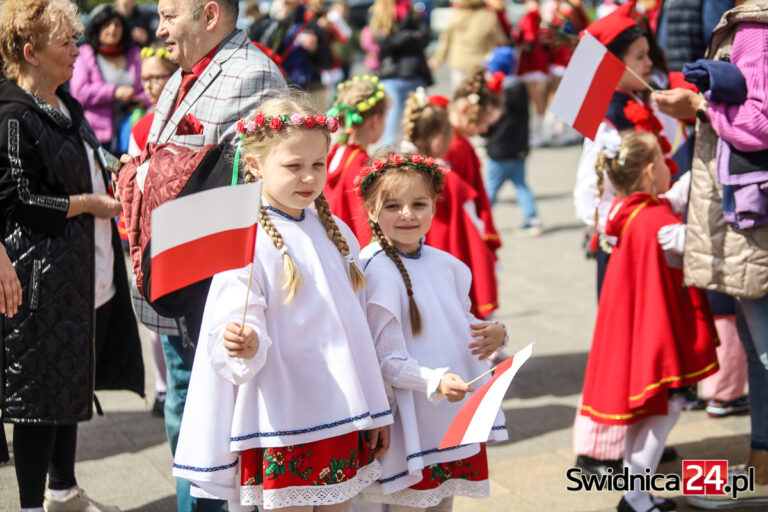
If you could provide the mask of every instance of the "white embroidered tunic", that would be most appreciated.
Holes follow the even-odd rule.
[[[294,299],[285,305],[286,293],[283,289],[283,257],[260,225],[257,234],[246,321],[258,334],[259,348],[252,359],[230,358],[222,344],[222,334],[227,322],[241,322],[250,266],[215,275],[207,298],[172,475],[190,480],[211,495],[230,500],[238,500],[238,452],[249,448],[287,446],[316,441],[392,423],[392,417],[362,302],[362,293],[355,294],[350,283],[347,263],[328,236],[315,210],[305,209],[302,220],[298,221],[272,209],[268,216],[281,235],[301,274],[302,283]],[[357,240],[344,222],[336,220],[353,253],[358,253]]]
[[[439,443],[464,402],[451,403],[436,396],[436,390],[443,375],[449,370],[468,381],[489,370],[487,363],[477,359],[468,346],[473,341],[469,324],[480,322],[469,313],[471,276],[468,266],[446,252],[423,245],[417,258],[400,253],[413,285],[413,293],[422,318],[422,332],[417,337],[412,336],[408,308],[408,298],[403,280],[395,265],[380,248],[377,242],[364,249],[360,257],[365,261],[365,275],[368,282],[367,312],[385,382],[393,387],[396,402],[395,423],[391,428],[391,448],[379,459],[384,470],[379,483],[364,490],[363,495],[368,499],[419,507],[434,506],[445,497],[457,494],[483,497],[488,495],[488,482],[449,481],[437,489],[419,491],[406,489],[422,480],[422,468],[432,464],[459,460],[477,454],[481,445],[473,444],[438,451]],[[499,410],[489,441],[501,441],[508,439],[503,414]],[[486,377],[475,385],[476,390],[491,377]]]

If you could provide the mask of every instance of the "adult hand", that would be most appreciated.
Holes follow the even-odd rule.
[[[451,373],[445,373],[442,378],[438,386],[438,390],[449,402],[457,402],[463,400],[467,392],[471,392],[475,390],[469,385],[458,375]]]
[[[311,53],[316,51],[318,47],[318,38],[314,33],[310,32],[305,32],[301,37],[301,46],[306,50]]]
[[[695,116],[698,108],[704,100],[704,96],[687,89],[679,88],[675,89],[652,92],[652,98],[655,102],[659,110],[663,113],[679,119],[687,119]]]
[[[4,314],[9,318],[13,318],[22,302],[22,289],[14,268],[5,250],[4,246],[0,244],[0,314]]]
[[[126,103],[129,103],[135,100],[135,91],[133,87],[128,85],[121,85],[116,87],[114,95],[115,99],[122,101]]]
[[[476,324],[470,324],[473,338],[478,339],[469,345],[472,355],[479,355],[478,359],[483,360],[489,357],[504,344],[505,332],[503,325],[490,322],[481,322]]]
[[[91,213],[94,217],[106,219],[114,217],[122,211],[122,204],[108,194],[85,194],[85,211],[82,213]]]
[[[258,349],[259,343],[258,336],[252,327],[246,325],[241,329],[241,323],[230,322],[226,326],[223,335],[224,340],[223,345],[227,350],[230,357],[249,359],[254,357]]]
[[[438,62],[434,57],[430,57],[427,62],[429,69],[434,71],[438,68],[440,64]]]
[[[387,451],[390,445],[390,435],[389,426],[383,426],[366,431],[367,442],[372,453],[373,459],[377,458]]]

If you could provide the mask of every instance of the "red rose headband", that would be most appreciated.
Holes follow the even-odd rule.
[[[442,190],[444,185],[443,181],[447,170],[438,165],[434,158],[430,157],[426,158],[419,154],[404,155],[396,154],[392,154],[385,158],[377,158],[372,161],[370,166],[363,167],[361,174],[355,180],[360,195],[364,196],[367,189],[374,183],[377,178],[385,173],[387,169],[394,169],[407,166],[412,167],[430,176],[434,183],[439,194]]]
[[[318,128],[325,129],[332,133],[336,132],[339,126],[338,118],[324,115],[303,115],[298,113],[294,113],[289,115],[275,115],[277,116],[266,115],[262,112],[258,112],[252,119],[241,119],[237,122],[236,130],[239,135],[233,166],[232,183],[233,186],[237,184],[239,169],[239,161],[243,138],[247,133],[254,133],[262,129],[266,129],[272,132],[277,132],[285,126],[290,126],[308,128]]]

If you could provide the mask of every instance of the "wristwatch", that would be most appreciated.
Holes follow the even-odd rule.
[[[708,104],[707,99],[702,99],[696,111],[696,117],[703,123],[709,123],[709,120],[707,116],[706,111]]]

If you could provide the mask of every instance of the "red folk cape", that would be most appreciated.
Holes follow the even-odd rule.
[[[361,247],[367,246],[371,241],[372,235],[364,208],[362,198],[358,195],[354,181],[360,174],[363,167],[368,163],[369,157],[365,150],[358,145],[341,145],[337,143],[332,148],[328,156],[328,175],[324,192],[332,213],[341,219],[350,227],[357,238]],[[338,150],[343,152],[337,166],[333,170],[330,166]]]
[[[668,266],[664,253],[657,240],[658,230],[663,226],[679,222],[667,203],[647,194],[635,194],[614,203],[606,228],[606,233],[619,238],[608,265],[599,305],[594,335],[586,370],[581,413],[602,424],[630,424],[650,415],[667,414],[668,390],[693,384],[718,370],[715,348],[716,337],[707,299],[701,290],[682,286],[682,270]]]
[[[496,257],[483,240],[480,233],[470,217],[464,209],[464,204],[475,200],[478,193],[453,171],[448,171],[445,178],[442,199],[437,203],[435,215],[425,241],[427,245],[446,251],[466,264],[472,273],[472,283],[469,295],[472,303],[472,313],[480,319],[485,319],[498,307],[497,286],[495,271]]]
[[[476,207],[477,213],[484,225],[483,239],[490,249],[495,252],[501,245],[501,241],[494,224],[491,204],[482,179],[480,161],[469,140],[459,135],[455,129],[449,152],[443,157],[450,163],[450,168],[477,192],[474,200]]]

